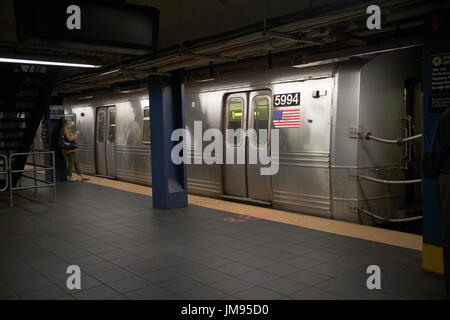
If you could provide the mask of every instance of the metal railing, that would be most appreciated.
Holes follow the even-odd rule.
[[[5,178],[5,185],[1,190],[0,188],[0,192],[6,191],[7,190],[9,185],[8,182],[9,181],[8,176],[8,160],[6,156],[2,154],[0,154],[0,158],[2,158],[4,159],[3,163],[5,168],[5,171],[1,171],[0,174],[1,177],[3,175]]]
[[[407,180],[384,180],[362,175],[357,175],[357,177],[365,180],[377,183],[384,184],[385,188],[389,185],[411,184],[420,183],[423,181],[421,179]],[[358,210],[363,213],[377,220],[385,222],[407,222],[419,220],[423,218],[423,216],[417,216],[411,217],[401,218],[381,217],[367,210],[359,208]],[[386,197],[388,213],[390,210],[389,198],[387,188],[386,190]]]
[[[407,128],[405,131],[405,138],[399,138],[394,140],[386,139],[374,136],[371,132],[366,132],[364,135],[364,140],[373,140],[377,142],[388,144],[396,144],[399,146],[405,145],[405,154],[403,158],[405,162],[403,169],[408,168],[408,161],[411,161],[411,144],[413,140],[419,139],[423,137],[423,135],[419,134],[411,136],[412,131],[410,122],[412,117],[408,116],[403,119],[409,121],[409,131]],[[388,191],[388,185],[402,185],[417,184],[422,182],[422,179],[400,180],[388,180],[380,179],[363,175],[357,175],[357,178],[385,185],[386,191],[386,197],[388,212],[390,211],[390,207]],[[401,218],[381,217],[367,210],[363,209],[359,209],[359,211],[377,220],[385,222],[408,222],[422,219],[422,216],[418,216]]]
[[[403,218],[397,218],[395,219],[387,217],[381,217],[367,210],[363,209],[359,209],[360,211],[361,212],[378,220],[385,222],[409,222],[423,219],[423,216],[418,216]]]
[[[357,177],[365,180],[383,184],[412,184],[421,183],[422,181],[422,179],[404,180],[396,180],[398,181],[392,180],[384,180],[371,177],[362,175],[358,175]]]
[[[422,134],[420,134],[413,136],[405,138],[400,138],[395,140],[391,140],[377,137],[372,135],[372,133],[368,132],[370,133],[366,133],[364,136],[366,140],[372,140],[383,143],[392,144],[397,144],[401,145],[406,142],[421,138],[422,138]]]
[[[14,205],[13,196],[13,192],[17,190],[33,189],[36,197],[37,189],[40,188],[53,187],[53,201],[56,201],[56,183],[55,160],[55,152],[46,150],[32,150],[32,152],[22,153],[14,153],[9,155],[8,161],[9,171],[8,169],[9,179],[10,205],[12,208]],[[29,165],[33,166],[33,169],[13,170],[12,164],[15,157],[19,157],[21,156],[32,156],[32,163],[25,162],[25,165]],[[13,174],[17,173],[22,173],[21,178],[25,178],[33,180],[33,184],[31,185],[22,186],[21,184],[17,187],[13,187],[12,180]],[[52,165],[50,166],[41,165],[36,163],[35,158],[36,154],[50,155],[52,159]],[[46,175],[47,171],[52,171],[52,181],[48,181],[46,178],[47,174]],[[44,172],[44,180],[37,178],[37,172]],[[23,174],[29,172],[33,172],[33,176],[30,176]],[[38,182],[44,183],[39,185]]]

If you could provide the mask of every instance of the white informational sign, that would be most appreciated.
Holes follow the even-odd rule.
[[[64,114],[64,107],[61,105],[53,105],[49,106],[49,119],[63,119],[65,115]]]

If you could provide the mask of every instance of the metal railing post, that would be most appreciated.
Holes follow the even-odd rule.
[[[52,151],[52,157],[53,173],[53,201],[56,202],[56,182],[55,161],[55,153],[56,152]]]
[[[34,192],[34,196],[36,199],[37,195],[37,187],[36,189],[37,183],[37,178],[35,158],[35,154],[33,152],[32,157],[33,165],[34,173],[33,171],[34,177],[34,187],[35,185]]]
[[[12,172],[12,155],[10,155],[8,160],[9,164],[9,178],[10,184],[9,188],[10,198],[10,207],[13,207],[13,189]]]
[[[0,158],[1,156],[4,160],[4,164],[5,170],[6,171],[0,172],[0,174],[5,176],[5,186],[0,191],[1,192],[8,190],[9,184],[9,179],[8,160],[6,156],[2,154],[0,154]]]

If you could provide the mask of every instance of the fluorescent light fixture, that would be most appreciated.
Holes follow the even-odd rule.
[[[349,60],[349,57],[343,57],[341,58],[337,58],[324,60],[297,65],[293,65],[292,67],[297,68],[302,68],[316,66],[326,64],[335,63]]]
[[[214,78],[208,78],[206,79],[198,80],[194,80],[195,82],[200,83],[208,82],[213,81],[216,79]]]
[[[113,70],[101,73],[102,74],[98,74],[101,76],[110,74],[115,73],[119,71],[120,71],[120,69],[116,69],[114,70]]]
[[[70,63],[62,62],[48,61],[34,60],[22,59],[4,58],[0,58],[0,62],[9,63],[30,64],[40,65],[61,66],[71,67],[86,68],[97,68],[101,66],[88,64]]]
[[[357,54],[351,55],[356,57],[361,56],[376,54],[388,52],[400,50],[412,48],[417,47],[422,45],[420,44],[415,44],[411,45],[400,47],[383,49],[379,50],[371,51],[363,53]]]
[[[123,94],[135,92],[138,92],[146,90],[146,88],[137,88],[135,89],[128,89],[120,90],[119,92]]]

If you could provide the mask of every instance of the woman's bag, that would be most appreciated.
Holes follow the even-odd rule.
[[[63,135],[60,137],[59,144],[60,149],[74,149],[78,148],[76,141],[70,141]]]
[[[444,163],[445,159],[445,155],[441,152],[438,141],[438,134],[439,122],[433,130],[431,139],[430,144],[426,147],[424,151],[423,168],[423,174],[425,178],[432,179],[438,179],[440,171]]]

